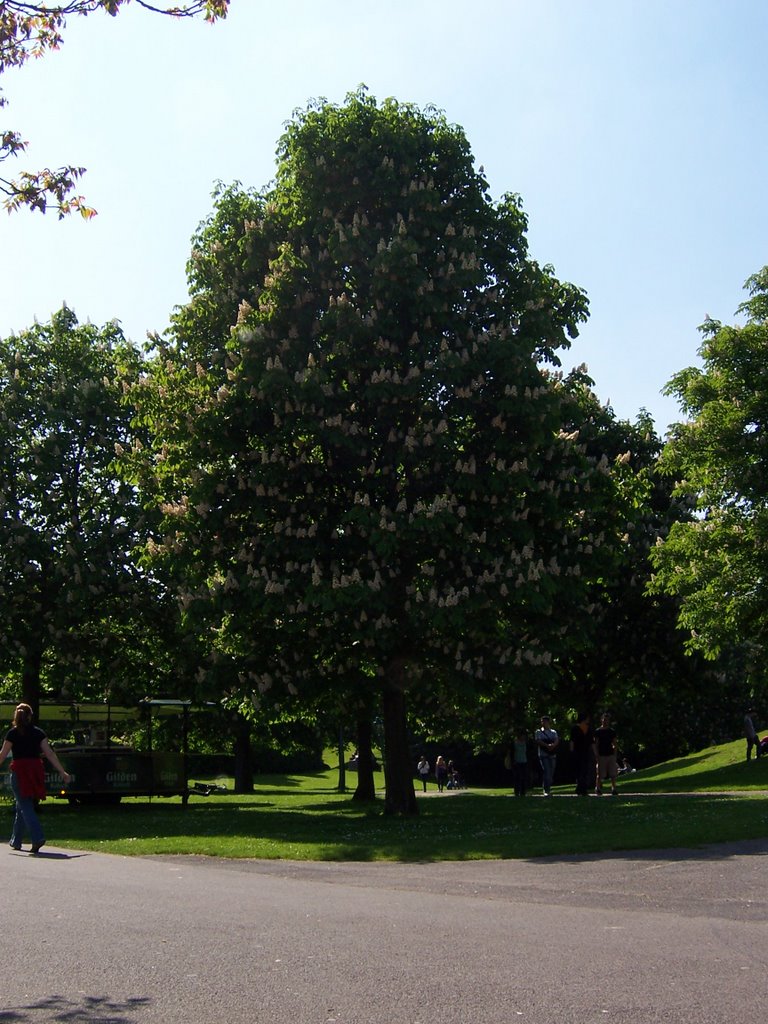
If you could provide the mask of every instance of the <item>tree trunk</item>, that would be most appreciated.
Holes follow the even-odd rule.
[[[386,793],[384,810],[385,814],[416,815],[418,811],[413,781],[410,753],[407,736],[406,702],[404,688],[404,665],[398,663],[390,666],[382,698],[385,753],[384,751]]]
[[[253,793],[253,773],[250,748],[251,728],[249,720],[244,716],[238,714],[235,725],[235,734],[233,746],[235,760],[234,787],[235,793]]]
[[[22,680],[20,701],[29,704],[32,709],[35,722],[39,721],[39,711],[41,692],[41,671],[43,656],[43,646],[34,638],[27,645],[22,672]]]
[[[353,795],[353,801],[370,801],[375,800],[375,792],[372,745],[372,727],[370,715],[366,713],[359,717],[357,723],[358,778],[357,787]]]

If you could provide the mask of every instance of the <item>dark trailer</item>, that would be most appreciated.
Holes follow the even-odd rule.
[[[133,707],[82,703],[46,703],[40,705],[39,724],[48,736],[66,770],[73,776],[71,782],[64,788],[56,771],[44,760],[46,787],[50,796],[67,799],[72,803],[118,803],[123,796],[169,797],[179,795],[186,803],[189,793],[187,778],[188,730],[191,702],[178,700],[146,700]],[[180,728],[179,749],[174,752],[153,750],[153,727],[169,719],[176,720]],[[114,739],[113,735],[123,735],[127,732],[142,734],[141,749]],[[16,704],[0,703],[0,712],[10,724]],[[8,773],[3,773],[2,784],[9,788]]]

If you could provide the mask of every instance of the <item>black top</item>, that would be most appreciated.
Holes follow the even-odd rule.
[[[46,739],[45,733],[38,726],[29,726],[23,734],[18,728],[12,727],[7,733],[4,739],[12,744],[13,757],[18,759],[29,758],[40,758],[42,741]]]
[[[615,747],[616,732],[611,727],[600,727],[595,732],[595,737],[598,755],[603,756],[608,756],[614,753]]]
[[[579,725],[574,725],[571,731],[570,738],[573,748],[573,754],[577,757],[589,754],[594,738],[592,730],[588,728],[585,733]]]

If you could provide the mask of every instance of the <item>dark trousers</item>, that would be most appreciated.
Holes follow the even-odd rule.
[[[516,762],[513,765],[513,778],[514,792],[516,796],[524,796],[528,787],[528,764]]]
[[[579,795],[587,795],[594,784],[595,778],[595,766],[594,759],[588,755],[581,755],[575,758],[576,792]]]

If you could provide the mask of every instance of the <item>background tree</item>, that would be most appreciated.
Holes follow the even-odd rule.
[[[22,698],[37,707],[44,678],[47,690],[62,696],[103,698],[111,685],[117,693],[147,686],[150,678],[162,672],[167,659],[158,641],[169,615],[151,577],[136,568],[132,550],[146,540],[145,519],[133,488],[119,479],[114,466],[116,452],[141,442],[130,424],[131,412],[124,402],[123,376],[138,373],[139,356],[114,323],[101,328],[79,324],[73,312],[64,307],[47,323],[0,341],[0,666],[19,681]]]
[[[662,445],[649,416],[642,411],[635,423],[616,419],[611,408],[601,404],[586,381],[574,394],[574,427],[590,455],[606,462],[614,478],[616,501],[611,507],[602,507],[599,526],[605,533],[603,572],[590,585],[588,606],[581,610],[571,630],[573,643],[560,662],[569,709],[597,714],[610,692],[617,707],[621,705],[621,692],[640,682],[653,680],[657,688],[668,675],[668,659],[676,660],[682,652],[675,602],[666,597],[648,597],[645,588],[652,572],[648,556],[658,539],[665,536],[673,522],[690,517],[690,504],[674,496],[669,481],[658,473],[658,460]]]
[[[588,387],[582,389],[575,423],[580,425],[580,438],[597,457],[607,457],[617,475],[617,501],[605,520],[606,546],[613,556],[605,565],[606,571],[590,585],[588,612],[571,632],[578,640],[562,662],[565,687],[558,703],[566,714],[583,707],[594,715],[610,710],[624,750],[638,767],[732,737],[735,694],[729,693],[727,665],[722,658],[716,665],[686,654],[685,633],[678,628],[679,600],[670,594],[647,592],[653,572],[650,555],[677,524],[692,522],[692,501],[685,489],[677,491],[671,478],[661,470],[659,461],[663,446],[648,415],[642,411],[634,423],[616,419],[611,408],[602,406]]]
[[[0,75],[8,68],[22,66],[32,57],[39,57],[62,44],[67,18],[73,15],[85,16],[101,10],[115,17],[130,0],[71,0],[61,3],[34,3],[11,0],[0,0]],[[65,166],[55,169],[47,168],[41,171],[24,172],[14,180],[0,176],[0,192],[5,194],[4,207],[10,211],[25,207],[43,212],[50,208],[57,210],[60,218],[75,210],[88,219],[95,213],[74,190],[85,168],[74,166]],[[137,5],[149,11],[175,17],[192,17],[201,14],[210,22],[226,17],[230,0],[194,0],[190,3],[173,5],[156,5],[140,0],[133,0]],[[17,131],[0,131],[0,163],[23,152],[28,145]],[[7,103],[0,94],[0,108]]]
[[[768,267],[745,283],[751,297],[738,310],[747,316],[744,326],[725,326],[709,317],[701,327],[704,340],[699,350],[704,366],[690,367],[675,375],[667,386],[668,393],[677,396],[687,420],[672,426],[662,457],[662,468],[676,480],[676,492],[694,496],[696,515],[691,521],[674,524],[663,544],[652,555],[656,572],[652,592],[672,594],[680,599],[680,625],[689,632],[688,647],[712,658],[733,647],[747,643],[763,652],[768,634],[768,560],[768,471]]]
[[[276,186],[261,195],[228,190],[196,239],[190,275],[192,298],[135,398],[157,442],[152,459],[137,460],[136,471],[165,514],[165,539],[155,556],[183,565],[185,605],[203,604],[222,650],[239,654],[242,692],[262,700],[272,692],[373,677],[381,696],[385,738],[386,810],[411,813],[416,807],[406,729],[406,691],[441,675],[456,694],[550,662],[561,632],[555,611],[584,598],[585,567],[603,542],[584,522],[584,504],[605,499],[610,486],[562,425],[563,389],[548,369],[586,315],[585,295],[528,257],[521,203],[511,195],[493,204],[462,132],[437,112],[357,93],[340,106],[320,103],[295,116],[280,143]]]
[[[479,695],[479,700],[455,703],[437,689],[416,697],[417,731],[424,739],[467,757],[475,751],[507,751],[510,737],[520,726],[531,728],[545,710],[562,724],[582,709],[594,714],[604,708],[624,711],[631,696],[641,694],[646,702],[651,694],[659,711],[666,706],[666,697],[698,668],[683,657],[683,638],[677,628],[676,600],[665,595],[650,597],[644,591],[652,570],[647,556],[660,536],[665,536],[671,523],[688,513],[686,502],[672,496],[670,481],[658,473],[657,460],[662,446],[649,417],[642,413],[635,424],[616,419],[612,409],[601,404],[583,367],[578,367],[563,382],[562,425],[608,485],[602,499],[584,500],[581,512],[582,533],[602,538],[598,556],[584,538],[576,549],[585,572],[584,601],[564,603],[558,610],[557,623],[563,633],[550,666],[522,670]],[[637,720],[631,721],[633,754],[652,739],[654,755],[662,745],[660,731],[636,702]],[[663,735],[664,749],[669,751],[669,734]]]

